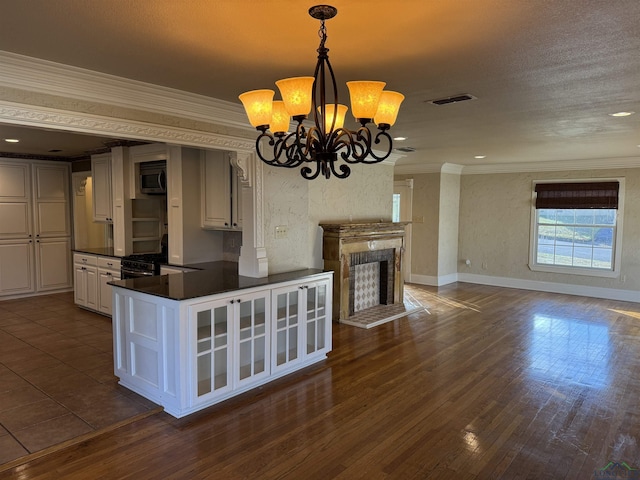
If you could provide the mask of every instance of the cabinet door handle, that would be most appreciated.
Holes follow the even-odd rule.
[[[235,300],[231,299],[233,300],[230,300],[231,305],[232,304],[235,303]]]
[[[113,267],[113,263],[111,263],[107,262],[107,265],[111,267],[112,265]]]

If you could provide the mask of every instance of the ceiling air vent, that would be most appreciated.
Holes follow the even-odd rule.
[[[400,148],[396,148],[395,150],[400,152],[407,153],[415,152],[416,149],[413,147],[398,147]]]
[[[474,96],[469,94],[461,94],[459,95],[453,96],[445,98],[427,101],[426,103],[429,103],[440,106],[443,105],[478,99]]]

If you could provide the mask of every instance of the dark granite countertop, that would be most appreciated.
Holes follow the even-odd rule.
[[[238,275],[238,263],[221,261],[219,262],[206,262],[206,269],[197,271],[149,277],[145,277],[108,282],[112,285],[139,292],[179,301],[246,289],[310,277],[326,273],[321,269],[307,269],[272,275],[261,278],[255,278]]]
[[[73,252],[82,253],[96,255],[113,257],[116,258],[122,258],[114,255],[113,247],[84,247],[82,248],[74,248]]]

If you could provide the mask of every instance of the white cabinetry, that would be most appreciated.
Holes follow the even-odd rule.
[[[272,361],[272,371],[287,370],[310,357],[328,352],[331,346],[331,317],[327,307],[327,295],[330,288],[329,279],[314,282],[284,287],[273,290],[272,307],[272,350],[274,354]]]
[[[93,255],[77,254],[74,254],[74,300],[77,305],[94,310],[98,310],[98,284],[97,261],[97,257]]]
[[[0,296],[21,295],[36,292],[69,289],[72,285],[70,244],[69,169],[67,165],[54,162],[23,162],[0,160],[0,260]]]
[[[76,304],[82,307],[103,313],[110,316],[112,312],[112,293],[111,286],[106,283],[120,279],[120,259],[109,257],[79,253],[74,253],[74,278],[75,282],[74,295],[74,299]]]
[[[111,223],[113,219],[112,211],[113,207],[112,194],[112,178],[111,153],[104,153],[106,154],[94,155],[91,158],[92,170],[93,218],[95,222],[100,222]]]
[[[235,296],[189,306],[190,341],[192,358],[190,363],[195,369],[192,385],[192,404],[198,404],[209,401],[222,393],[237,389],[258,382],[269,375],[268,341],[269,327],[266,318],[269,307],[270,291],[243,294],[239,291]]]
[[[115,298],[113,325],[115,371],[122,385],[163,406],[168,413],[179,418],[324,359],[331,348],[331,304],[332,272],[327,272],[279,283],[200,298],[179,301],[114,286]]]
[[[112,287],[107,283],[112,281],[121,279],[121,273],[120,271],[121,263],[120,259],[98,256],[97,260],[98,266],[98,311],[110,316],[112,315]]]
[[[230,160],[227,153],[220,151],[203,151],[201,162],[201,219],[202,227],[206,229],[240,229],[242,225],[240,215],[241,210],[240,201],[241,197],[239,189],[240,187],[238,178],[230,164]]]
[[[0,295],[21,295],[31,293],[35,291],[34,278],[35,265],[34,258],[33,241],[30,239],[15,239],[13,240],[0,240]]]
[[[38,291],[47,291],[68,288],[71,284],[71,272],[69,266],[71,263],[71,243],[69,237],[65,238],[40,238],[36,240],[36,286]]]

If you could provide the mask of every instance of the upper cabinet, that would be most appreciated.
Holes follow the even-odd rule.
[[[108,223],[113,223],[112,212],[113,208],[112,193],[111,153],[95,155],[91,156],[92,172],[92,179],[93,187],[92,191],[93,199],[93,218],[95,222]]]
[[[239,183],[238,178],[230,164],[230,160],[227,153],[222,151],[203,151],[201,162],[201,220],[202,228],[209,229],[241,229],[242,225],[240,214],[241,210],[240,203],[241,196],[239,190]]]
[[[69,169],[67,165],[33,164],[33,171],[34,224],[36,237],[65,237],[70,235],[70,224],[68,198],[69,192]]]

